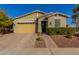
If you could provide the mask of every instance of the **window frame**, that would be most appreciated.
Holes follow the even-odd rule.
[[[55,23],[56,24],[54,24],[56,28],[60,27],[60,19],[54,19]]]

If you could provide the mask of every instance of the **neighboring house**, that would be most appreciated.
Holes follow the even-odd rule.
[[[14,22],[14,32],[17,33],[31,33],[42,32],[46,32],[46,28],[49,27],[58,27],[56,28],[61,27],[66,27],[67,23],[66,25],[66,20],[68,17],[68,15],[61,13],[58,12],[54,13],[50,13],[48,14],[44,12],[40,11],[34,11],[30,13],[16,18],[16,20]]]

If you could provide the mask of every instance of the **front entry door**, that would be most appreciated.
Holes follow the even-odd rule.
[[[41,24],[43,34],[44,33],[46,33],[46,24],[47,22],[46,21],[42,21]]]

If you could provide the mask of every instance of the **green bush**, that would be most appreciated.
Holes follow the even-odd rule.
[[[68,38],[72,38],[72,34],[73,35],[75,31],[73,29],[69,28],[67,28],[66,31],[66,36],[64,37]]]
[[[72,38],[72,36],[70,32],[67,32],[66,36],[64,37],[68,38]]]
[[[79,33],[75,33],[74,36],[79,37]]]
[[[47,28],[47,34],[52,35],[68,35],[66,34],[73,35],[75,32],[75,28]]]

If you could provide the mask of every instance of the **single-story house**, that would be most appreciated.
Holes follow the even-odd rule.
[[[30,13],[17,17],[15,21],[14,19],[14,33],[31,33],[42,32],[46,32],[46,28],[49,27],[66,27],[67,23],[66,25],[66,20],[69,16],[65,14],[59,12],[51,13],[53,12],[49,13],[46,13],[42,11],[37,10],[35,11],[34,11]]]

